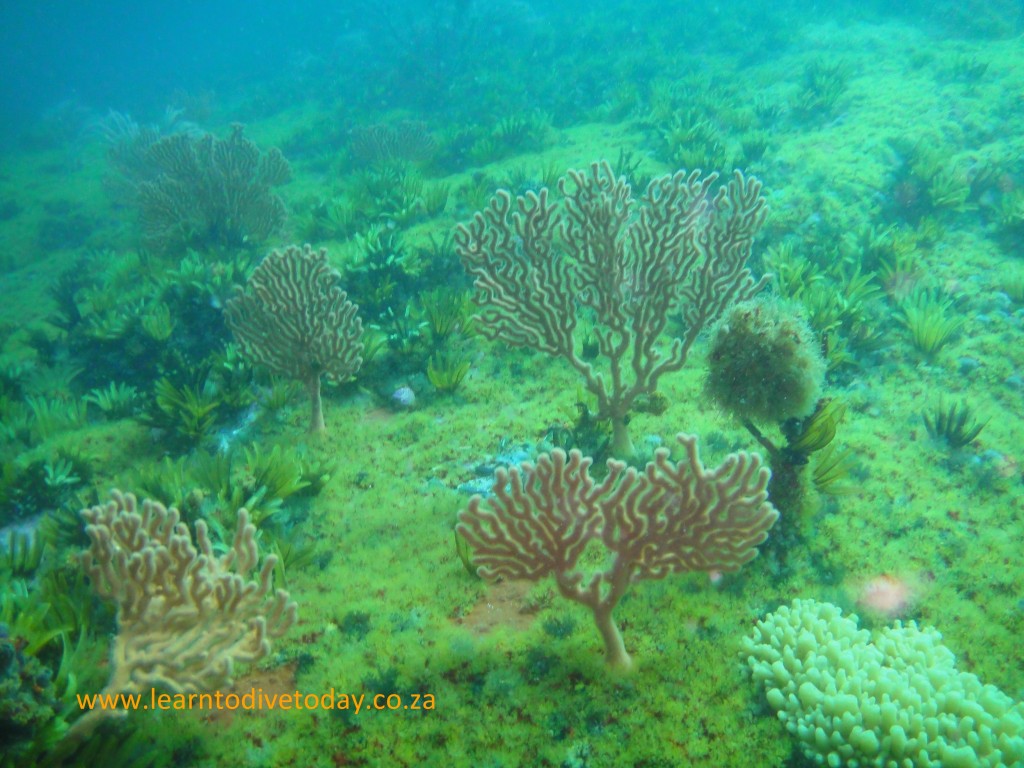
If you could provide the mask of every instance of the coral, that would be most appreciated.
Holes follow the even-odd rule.
[[[766,216],[759,182],[738,172],[713,195],[717,175],[679,172],[652,180],[642,198],[639,212],[625,177],[616,177],[608,163],[595,163],[586,171],[571,171],[559,181],[560,204],[550,202],[547,188],[515,198],[502,189],[492,198],[487,209],[456,229],[455,242],[464,267],[474,279],[481,332],[488,338],[566,358],[598,400],[598,418],[610,420],[613,426],[612,453],[624,457],[634,453],[627,426],[630,409],[640,395],[652,395],[662,375],[682,368],[695,338],[733,303],[752,298],[766,283],[754,280],[745,266],[753,239]],[[593,322],[599,357],[604,361],[600,369],[582,357],[576,331],[580,314]],[[657,348],[670,316],[680,313],[685,327],[666,352]]]
[[[611,613],[634,581],[662,578],[683,571],[734,571],[754,558],[779,514],[765,499],[769,474],[756,454],[735,453],[709,472],[700,461],[694,436],[677,435],[686,459],[672,463],[667,449],[660,449],[642,473],[618,461],[608,460],[608,474],[598,486],[588,472],[592,461],[577,451],[542,454],[534,464],[524,463],[517,469],[498,469],[490,500],[475,496],[460,515],[457,530],[474,551],[473,560],[481,577],[538,580],[552,574],[563,597],[590,607],[605,644],[606,659],[611,666],[627,668],[632,664]],[[592,545],[604,546],[608,567],[587,574],[585,553]]]
[[[292,245],[283,252],[275,251],[266,257],[250,278],[245,290],[240,288],[225,307],[225,319],[247,358],[253,362],[267,366],[273,372],[299,381],[306,386],[311,401],[310,432],[325,432],[320,390],[322,376],[336,382],[344,382],[353,376],[362,363],[362,322],[356,315],[357,308],[338,285],[339,273],[328,265],[326,248],[315,253],[307,244],[302,250]]]
[[[424,122],[416,121],[400,121],[392,125],[376,124],[355,127],[351,130],[349,145],[349,153],[358,166],[385,166],[408,163],[427,163],[437,152],[437,144]]]
[[[283,202],[271,189],[288,181],[291,175],[290,166],[277,149],[262,154],[257,146],[243,136],[243,126],[235,124],[228,139],[218,139],[209,133],[197,138],[179,132],[154,142],[145,150],[148,163],[158,171],[158,175],[135,185],[145,243],[158,250],[169,251],[186,248],[236,247],[265,240],[283,224],[286,214]]]
[[[1024,757],[1024,708],[991,685],[983,685],[975,675],[957,670],[954,656],[936,629],[898,622],[874,635],[858,628],[857,617],[844,617],[836,605],[799,599],[758,621],[753,634],[744,638],[741,655],[750,668],[754,681],[764,688],[768,702],[788,731],[800,741],[805,756],[820,765],[901,766],[928,768],[981,768],[1020,764]]]
[[[138,693],[156,685],[177,692],[209,689],[230,683],[235,663],[253,663],[270,653],[270,639],[280,637],[296,620],[296,605],[284,590],[272,594],[271,577],[278,558],[266,557],[254,582],[248,576],[260,561],[255,532],[244,507],[239,510],[234,541],[225,554],[216,556],[203,520],[195,524],[195,545],[187,525],[180,523],[178,510],[147,499],[139,507],[134,496],[114,491],[110,503],[82,510],[91,544],[81,560],[97,594],[116,603],[118,628],[112,655],[112,672],[103,694]],[[91,709],[75,722],[67,735],[73,744],[89,736],[101,719],[124,710]]]

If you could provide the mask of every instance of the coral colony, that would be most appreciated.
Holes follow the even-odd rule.
[[[767,277],[755,281],[746,266],[753,238],[766,217],[760,182],[738,172],[712,195],[718,175],[680,172],[653,180],[637,206],[628,183],[606,163],[595,163],[586,171],[572,171],[559,183],[560,202],[549,201],[548,190],[514,199],[504,190],[491,199],[488,208],[457,229],[456,243],[465,268],[474,279],[481,329],[486,337],[565,358],[597,399],[597,418],[612,422],[612,454],[624,459],[635,454],[628,430],[629,412],[639,397],[655,395],[660,377],[683,367],[696,338],[734,302],[751,298],[767,284]],[[592,313],[600,366],[583,359],[579,346],[577,305]],[[666,352],[658,348],[671,317],[680,314],[684,328]],[[560,258],[559,247],[567,247],[570,258]]]

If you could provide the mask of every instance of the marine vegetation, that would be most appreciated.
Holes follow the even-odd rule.
[[[927,432],[932,439],[945,443],[948,447],[955,450],[966,446],[973,442],[980,434],[988,422],[978,422],[973,417],[972,410],[966,402],[954,403],[947,408],[940,399],[939,404],[926,411],[922,412],[921,416]]]
[[[936,291],[916,290],[900,306],[900,320],[908,331],[913,346],[929,360],[934,359],[939,351],[953,338],[963,325],[963,318],[948,314],[954,305],[953,300],[941,297]]]
[[[779,540],[793,531],[787,513],[802,511],[806,504],[806,489],[802,475],[812,453],[822,450],[831,443],[845,411],[839,401],[820,399],[825,373],[825,365],[818,340],[794,305],[786,305],[775,298],[757,299],[735,305],[721,319],[713,332],[707,363],[706,391],[710,399],[736,418],[767,451],[772,472],[769,493],[772,502],[785,516]],[[766,425],[779,428],[787,441],[781,448],[761,430]]]
[[[224,418],[227,403],[224,397],[205,382],[194,384],[178,384],[165,377],[156,382],[151,400],[138,419],[148,426],[162,431],[168,439],[168,445],[177,447],[182,450],[191,450],[212,436],[214,427]]]
[[[725,313],[713,331],[707,365],[706,391],[714,401],[742,420],[780,423],[788,419],[807,416],[814,408],[820,395],[825,369],[818,342],[803,316],[785,307],[776,299],[758,299],[734,305]]]
[[[469,360],[456,358],[450,354],[441,352],[432,356],[428,362],[426,373],[428,380],[439,394],[450,394],[456,391],[469,371],[471,365]]]

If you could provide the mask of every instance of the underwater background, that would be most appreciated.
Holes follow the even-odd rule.
[[[1020,2],[519,2],[382,0],[373,3],[101,2],[4,3],[0,22],[0,765],[263,766],[1024,766],[1024,592],[1022,436],[1024,432],[1024,29]],[[701,285],[691,262],[652,320],[624,332],[630,354],[649,340],[648,359],[679,362],[655,380],[627,365],[643,392],[607,407],[586,367],[610,374],[603,290],[628,314],[672,275],[640,270],[617,282],[582,270],[594,251],[569,220],[586,184],[632,200],[620,223],[634,233],[695,168],[704,171],[680,237],[715,265],[727,242],[751,271]],[[578,505],[589,484],[655,481],[678,468],[693,497],[677,489],[644,530],[654,542],[628,556],[611,554],[629,531],[629,514],[566,529],[538,524]],[[177,706],[171,694],[214,691],[307,701],[302,708]],[[96,713],[82,697],[100,693],[168,694],[166,708]],[[582,537],[570,565],[523,566],[567,530]],[[549,235],[509,224],[545,199],[564,213]],[[573,590],[590,583],[613,602],[612,630]],[[691,512],[659,566],[649,562],[680,507]],[[634,267],[645,241],[621,236],[617,252]],[[520,481],[542,501],[500,502]],[[717,506],[703,538],[699,518],[732,489],[745,492]],[[739,457],[755,468],[743,482],[727,471]],[[285,285],[304,295],[275,304],[266,297]],[[551,251],[553,272],[523,266]],[[133,504],[153,525],[131,530]],[[701,295],[725,298],[698,318]],[[503,249],[513,267],[501,274],[493,254]],[[741,218],[751,236],[722,234]]]

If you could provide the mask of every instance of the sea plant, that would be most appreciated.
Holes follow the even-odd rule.
[[[144,332],[155,341],[161,342],[169,340],[175,329],[176,323],[169,307],[165,302],[157,300],[148,303],[143,309],[141,315],[141,326]]]
[[[297,540],[291,537],[280,537],[268,535],[269,541],[267,549],[278,557],[277,563],[275,567],[275,578],[280,579],[281,587],[288,589],[288,574],[297,570],[305,568],[314,562],[317,558],[315,543],[309,540]]]
[[[900,306],[901,315],[900,320],[909,332],[912,344],[930,360],[951,340],[963,325],[963,318],[948,315],[953,305],[952,299],[941,298],[935,291],[920,289],[910,295]]]
[[[363,221],[352,201],[339,197],[315,200],[302,216],[297,225],[303,241],[308,242],[345,239],[356,232]]]
[[[828,62],[818,58],[804,67],[802,87],[792,105],[793,110],[804,117],[832,115],[839,100],[848,88],[848,77],[847,68],[841,63]]]
[[[476,210],[486,206],[496,182],[485,173],[474,173],[466,183],[458,188],[457,195],[463,206],[471,210]]]
[[[27,463],[19,459],[4,460],[0,469],[0,527],[17,520],[33,517],[44,511],[54,509],[70,500],[78,489],[88,483],[92,476],[92,471],[87,460],[77,452],[59,448],[50,458],[33,460]]]
[[[935,440],[943,442],[954,450],[968,445],[975,440],[987,424],[987,420],[980,423],[972,418],[972,410],[966,402],[954,403],[946,408],[941,399],[931,410],[922,412],[921,416],[929,436]]]
[[[85,532],[84,522],[79,514],[79,510],[88,505],[81,494],[75,494],[64,503],[46,512],[39,524],[38,533],[41,540],[56,550],[65,550],[83,547],[88,541]]]
[[[499,120],[493,131],[493,136],[504,147],[516,152],[531,151],[536,151],[542,148],[545,137],[549,130],[551,122],[551,116],[538,110],[509,115]]]
[[[354,165],[362,167],[379,168],[428,163],[437,152],[437,141],[431,133],[426,124],[420,121],[404,120],[390,123],[381,123],[357,126],[350,130],[348,152]]]
[[[859,262],[840,261],[833,267],[832,272],[839,287],[841,300],[840,321],[844,328],[848,328],[857,322],[861,322],[868,316],[870,303],[881,295],[881,289],[877,283],[875,273],[863,271]]]
[[[93,388],[82,398],[83,402],[94,405],[109,419],[116,419],[132,415],[136,408],[139,396],[138,391],[134,386],[122,382],[112,381],[104,388]]]
[[[972,55],[960,53],[952,57],[941,70],[942,74],[951,80],[974,84],[978,83],[984,76],[988,69],[989,64]]]
[[[475,165],[488,165],[509,156],[522,153],[541,150],[550,127],[551,117],[543,112],[535,111],[526,113],[512,114],[500,119],[487,132],[480,133],[466,153]]]
[[[15,579],[4,585],[4,589],[0,593],[0,626],[6,627],[11,636],[19,639],[26,654],[35,655],[49,644],[71,629],[70,625],[59,622],[51,610],[50,604],[39,600],[25,580]]]
[[[659,155],[663,160],[674,167],[687,168],[719,168],[732,166],[733,162],[727,150],[723,137],[714,123],[698,110],[675,110],[670,121],[660,128]]]
[[[769,146],[770,136],[767,132],[760,130],[755,130],[746,134],[741,137],[741,161],[744,166],[760,161],[765,154]]]
[[[33,367],[27,375],[25,380],[26,392],[31,393],[44,393],[50,397],[62,400],[76,399],[82,376],[85,372],[85,368],[72,361],[63,360],[52,362],[46,365]]]
[[[903,301],[913,292],[922,276],[919,255],[915,246],[905,248],[895,249],[881,257],[879,268],[879,274],[882,287],[889,299],[898,303]]]
[[[82,569],[72,562],[63,564],[47,570],[37,578],[37,589],[34,593],[37,600],[47,604],[50,608],[47,618],[52,625],[67,627],[67,633],[72,637],[81,639],[96,627],[101,626],[109,616],[108,607],[95,599],[88,578]]]
[[[439,394],[451,394],[457,390],[470,369],[471,365],[469,360],[460,358],[451,353],[439,352],[432,356],[428,362],[426,373],[428,380]]]
[[[425,186],[419,198],[420,205],[420,209],[424,217],[429,218],[433,218],[441,215],[446,208],[451,191],[451,186],[446,183],[433,183]]]
[[[73,463],[66,458],[58,456],[44,461],[43,468],[44,472],[43,479],[45,485],[52,489],[58,489],[68,486],[78,486],[82,481],[75,473]]]
[[[758,442],[768,450],[773,475],[769,487],[769,496],[778,509],[800,512],[809,510],[805,500],[807,490],[803,476],[807,466],[812,463],[811,483],[816,491],[836,493],[829,488],[844,477],[852,466],[852,453],[848,451],[836,452],[833,442],[846,411],[846,405],[835,399],[823,398],[817,404],[813,413],[802,419],[792,418],[781,423],[779,427],[786,441],[782,447],[777,446],[750,422],[745,425]],[[780,539],[784,539],[794,533],[794,529],[787,523],[778,530]]]
[[[955,167],[945,165],[939,169],[929,178],[927,191],[933,206],[938,208],[961,211],[967,207],[967,202],[970,192],[970,185],[963,171]]]
[[[0,548],[0,582],[6,582],[12,579],[19,579],[30,578],[37,569],[42,561],[46,547],[44,540],[37,532],[28,532],[12,528],[8,530],[6,546]]]
[[[5,355],[0,361],[0,396],[19,398],[23,396],[25,381],[30,369],[29,363],[21,360],[15,360]]]
[[[36,738],[27,755],[27,765],[45,765],[47,760],[54,764],[69,765],[130,765],[136,768],[158,768],[166,764],[167,755],[158,744],[153,742],[144,729],[138,729],[124,733],[116,731],[108,732],[98,732],[85,741],[56,740],[60,737]],[[58,734],[62,735],[67,726],[65,721],[77,708],[77,701],[74,696],[74,688],[61,695],[62,712]]]
[[[476,567],[473,563],[472,558],[472,551],[468,543],[465,538],[461,536],[455,523],[452,527],[456,552],[464,569],[472,578],[477,580],[481,579]]]
[[[951,151],[939,141],[920,140],[913,144],[901,138],[892,142],[900,160],[892,177],[888,192],[888,206],[891,213],[899,219],[916,225],[924,218],[937,215],[942,211],[960,211],[965,209],[971,192],[971,185],[963,169],[950,160]]]
[[[134,487],[148,495],[160,493],[177,508],[188,523],[203,516],[218,530],[230,527],[234,511],[244,506],[249,512],[251,521],[258,526],[266,526],[287,499],[302,493],[315,494],[320,492],[334,471],[334,465],[329,461],[306,460],[295,450],[276,445],[269,451],[252,446],[223,453],[196,452],[190,456],[173,459],[166,457],[160,463],[141,468],[134,476]]]
[[[822,281],[810,284],[806,289],[801,292],[800,301],[806,311],[809,324],[817,332],[823,334],[838,331],[841,325],[844,311],[842,295],[833,282]]]
[[[268,452],[264,452],[255,444],[243,450],[243,462],[240,468],[242,488],[255,489],[256,494],[262,489],[262,503],[254,510],[250,508],[250,519],[258,527],[262,520],[260,513],[271,514],[287,498],[304,490],[311,484],[304,479],[303,463],[293,450],[286,450],[277,444]]]
[[[764,266],[773,276],[773,284],[781,297],[803,302],[804,293],[823,280],[824,276],[816,265],[803,256],[797,254],[793,242],[787,240],[768,248],[763,255]]]
[[[367,220],[376,219],[387,223],[390,227],[410,225],[427,216],[424,198],[425,182],[420,174],[406,165],[391,165],[384,167],[373,167],[358,173],[353,203],[357,208],[367,213]],[[436,207],[440,199],[437,192],[431,191],[431,205]],[[447,199],[446,192],[442,204],[442,208]]]
[[[444,288],[439,288],[419,294],[419,303],[430,334],[432,345],[436,348],[442,347],[453,334],[465,328],[472,308],[471,293],[464,291],[456,291]]]
[[[882,326],[872,322],[858,319],[852,322],[846,331],[844,340],[851,350],[855,350],[860,353],[866,353],[877,352],[890,346],[890,341]]]
[[[1017,188],[1003,194],[995,211],[997,219],[997,231],[1000,239],[1007,249],[1013,251],[1018,250],[1024,236],[1024,190]]]
[[[338,465],[337,460],[330,455],[316,457],[296,452],[295,454],[301,465],[301,479],[305,486],[297,495],[304,496],[315,496],[322,492],[331,479],[337,472]]]
[[[31,429],[31,412],[23,400],[16,400],[6,395],[0,395],[0,442],[8,442],[13,443],[17,441],[28,442]]]
[[[159,462],[142,462],[131,472],[131,485],[144,497],[165,499],[169,505],[181,511],[182,519],[189,523],[194,522],[198,515],[198,503],[211,489],[195,481],[192,472],[194,466],[206,460],[220,458],[222,454],[216,454],[211,457],[203,451],[187,456],[172,457],[164,456]],[[196,493],[197,487],[201,487],[203,491]]]
[[[359,308],[360,315],[372,323],[383,317],[389,310],[393,313],[404,311],[409,298],[412,294],[419,265],[415,255],[406,248],[399,233],[394,229],[383,226],[375,225],[353,239],[351,253],[352,257],[345,269],[343,280],[350,298]]]
[[[406,304],[399,313],[388,307],[377,322],[369,326],[371,330],[375,331],[383,341],[383,346],[393,353],[392,362],[395,356],[420,359],[425,337],[426,322],[422,321],[410,305]]]
[[[190,249],[178,262],[177,267],[162,276],[160,295],[177,308],[176,321],[179,325],[187,325],[190,335],[194,335],[193,328],[198,327],[205,337],[209,337],[210,328],[220,328],[219,311],[233,294],[235,286],[243,284],[261,257],[255,249],[222,249],[200,252]],[[180,326],[175,338],[179,343],[183,334]]]
[[[197,446],[210,435],[217,421],[223,401],[219,395],[205,386],[197,384],[175,384],[169,377],[163,377],[154,384],[153,396],[140,419],[144,424],[164,431],[172,444],[189,449]]]
[[[263,409],[272,413],[277,413],[289,403],[300,397],[303,393],[301,384],[293,380],[271,375],[269,387],[265,388],[258,399]],[[366,358],[365,348],[366,350],[365,340],[367,335],[364,331],[364,362]]]
[[[25,400],[31,412],[31,430],[34,438],[39,441],[44,441],[66,430],[78,428],[85,425],[86,419],[85,409],[80,400],[52,398],[41,396],[28,395]]]
[[[839,449],[833,443],[823,448],[816,456],[812,469],[812,482],[816,491],[821,494],[833,496],[847,494],[851,489],[845,483],[855,465],[855,453],[849,449]]]
[[[998,286],[1006,295],[1011,300],[1016,304],[1020,304],[1024,303],[1024,269],[1018,268],[1008,268],[999,275]]]
[[[780,426],[787,441],[786,450],[803,457],[824,449],[831,444],[836,435],[838,427],[846,413],[846,405],[840,400],[830,398],[819,401],[813,413],[805,419],[791,419]]]
[[[147,391],[160,376],[179,377],[203,366],[205,358],[223,344],[225,332],[220,308],[233,283],[244,278],[244,268],[249,259],[227,253],[205,253],[201,256],[193,252],[171,262],[151,256],[97,254],[80,262],[74,279],[62,280],[59,311],[48,320],[64,331],[52,340],[38,333],[33,342],[42,360],[64,360],[81,372],[77,383],[84,389],[102,390],[113,382]]]

